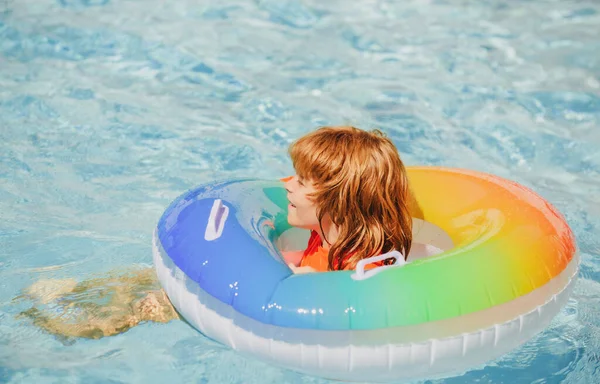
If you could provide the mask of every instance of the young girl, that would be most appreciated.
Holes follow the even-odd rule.
[[[411,200],[405,168],[393,143],[378,130],[368,132],[352,127],[323,127],[299,139],[290,146],[289,152],[297,175],[287,179],[285,185],[290,203],[288,207],[288,221],[290,225],[311,230],[310,239],[298,265],[293,261],[299,254],[285,254],[293,271],[299,273],[354,269],[359,260],[396,250],[406,256],[410,252],[412,237],[412,219],[409,207]],[[375,267],[380,264],[368,264],[367,268]]]
[[[361,259],[396,250],[407,256],[410,250],[412,237],[412,219],[408,209],[411,201],[405,169],[394,144],[379,131],[368,132],[352,127],[324,127],[302,137],[291,145],[289,151],[296,173],[284,183],[289,198],[288,219],[290,225],[311,230],[311,235],[306,250],[284,254],[293,272],[300,273],[353,269]],[[34,307],[20,314],[33,320],[34,324],[64,340],[75,337],[98,338],[119,334],[144,321],[168,322],[179,317],[160,287],[152,268],[142,271],[80,282],[48,280],[37,282],[27,289],[24,296],[36,302]]]

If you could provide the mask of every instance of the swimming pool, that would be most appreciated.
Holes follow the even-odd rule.
[[[151,233],[166,205],[185,189],[215,178],[248,176],[275,178],[292,172],[286,152],[289,141],[321,124],[350,123],[364,128],[380,127],[392,137],[407,164],[430,164],[463,167],[499,174],[533,188],[563,213],[576,234],[582,257],[580,276],[569,304],[542,334],[503,358],[459,376],[433,383],[591,383],[600,372],[600,54],[600,7],[596,2],[574,1],[369,1],[265,0],[160,2],[155,0],[0,0],[0,382],[186,382],[209,383],[325,383],[329,382],[272,367],[215,344],[181,321],[141,325],[119,336],[64,344],[15,316],[28,305],[12,299],[38,278],[84,278],[133,265],[151,265]]]

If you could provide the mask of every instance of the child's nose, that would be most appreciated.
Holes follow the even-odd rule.
[[[291,193],[291,180],[293,179],[290,179],[286,181],[284,185],[285,190],[289,193]]]
[[[292,176],[285,182],[284,187],[288,193],[293,193],[294,189],[298,187],[298,183],[297,178],[296,176]]]

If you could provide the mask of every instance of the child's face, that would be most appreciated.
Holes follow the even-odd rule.
[[[316,206],[312,200],[307,195],[315,192],[316,191],[313,184],[309,180],[303,179],[296,175],[295,175],[285,183],[285,187],[288,193],[287,196],[289,201],[288,208],[288,223],[293,226],[311,230],[319,230],[319,222],[317,217]]]

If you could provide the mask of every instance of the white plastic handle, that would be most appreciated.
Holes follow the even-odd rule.
[[[224,205],[221,199],[216,199],[213,204],[209,218],[207,224],[204,237],[206,241],[212,241],[218,239],[222,234],[229,211],[228,207]]]
[[[355,273],[350,276],[355,280],[362,280],[367,279],[384,270],[385,269],[393,267],[402,266],[406,264],[404,257],[399,251],[394,250],[384,254],[363,259],[358,262],[355,269]],[[381,266],[365,271],[365,266],[379,261],[385,260],[392,257],[396,258],[394,264]]]

